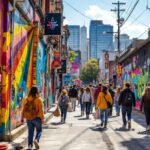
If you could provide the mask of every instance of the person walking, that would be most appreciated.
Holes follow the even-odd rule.
[[[123,106],[122,107],[122,116],[123,124],[123,128],[126,128],[127,122],[126,117],[127,115],[128,121],[128,129],[131,129],[131,122],[132,106],[136,107],[135,106],[135,96],[133,92],[131,91],[130,87],[130,83],[126,83],[125,85],[126,87],[121,93],[119,99],[119,105]]]
[[[146,86],[142,95],[142,98],[140,110],[143,111],[144,110],[145,115],[146,119],[146,123],[147,125],[146,130],[150,132],[150,87],[148,86]]]
[[[89,86],[91,93],[92,97],[92,101],[90,111],[91,115],[93,113],[93,109],[95,105],[94,97],[95,91],[94,85],[93,87],[91,83]]]
[[[86,114],[86,118],[89,119],[90,110],[92,101],[92,95],[89,87],[87,87],[83,94],[82,99],[82,100],[84,103]]]
[[[84,90],[85,89],[81,87],[79,93],[79,99],[81,111],[81,116],[85,115],[84,114],[84,103],[82,98],[83,96]]]
[[[121,91],[121,87],[118,87],[116,92],[115,95],[114,99],[115,101],[116,115],[116,116],[120,116],[120,112],[119,99]]]
[[[109,92],[108,91],[107,87],[105,86],[103,86],[102,89],[103,90],[99,93],[96,106],[96,109],[100,109],[100,115],[101,123],[101,127],[107,128],[108,116],[108,108],[109,108],[108,104],[111,105],[112,105],[112,98]]]
[[[76,109],[76,102],[78,98],[78,92],[76,88],[76,85],[72,85],[74,86],[69,90],[69,97],[71,101],[73,111],[77,110]]]
[[[112,116],[113,111],[114,99],[115,93],[112,87],[112,84],[110,82],[108,89],[109,92],[112,98],[112,104],[110,108],[109,109],[109,113],[108,111],[109,116]]]
[[[29,92],[28,97],[23,101],[23,105],[21,121],[24,122],[24,118],[25,118],[27,122],[28,132],[28,149],[31,150],[33,146],[33,143],[34,143],[36,150],[40,148],[39,143],[40,138],[42,133],[42,123],[44,123],[44,118],[43,103],[42,99],[39,94],[38,89],[37,87],[32,87]],[[33,141],[34,135],[34,131],[36,127],[36,135],[34,141],[34,142]]]
[[[66,119],[68,106],[69,102],[69,97],[67,93],[67,90],[65,89],[63,89],[59,98],[58,102],[59,108],[60,106],[61,116],[61,123],[65,123]]]
[[[102,89],[102,84],[100,82],[97,86],[96,90],[95,88],[94,97],[95,105],[96,107],[97,101],[98,96]]]

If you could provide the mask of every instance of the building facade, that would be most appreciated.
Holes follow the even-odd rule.
[[[87,29],[84,25],[82,28],[81,26],[81,29],[80,36],[81,34],[80,39],[80,44],[81,58],[81,64],[82,66],[87,62],[88,58],[87,42]]]
[[[102,49],[103,50],[112,51],[113,49],[113,26],[109,25],[107,25],[103,24],[103,22],[99,20],[92,20],[90,24],[89,39],[90,37],[90,57],[93,58],[99,59],[101,54]]]
[[[142,93],[144,89],[144,88],[150,81],[150,38],[148,38],[148,39],[137,42],[136,43],[136,47],[130,47],[124,54],[120,56],[119,61],[121,68],[121,70],[119,74],[117,74],[117,80],[119,85],[123,85],[127,82],[131,83],[133,91],[134,91],[136,99],[136,106],[139,110],[140,109]]]
[[[71,50],[78,51],[80,50],[80,26],[76,25],[69,25],[68,27],[70,34],[68,41],[68,45]]]

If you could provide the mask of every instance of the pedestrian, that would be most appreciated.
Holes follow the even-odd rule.
[[[94,97],[95,91],[95,89],[92,85],[92,84],[89,85],[90,89],[92,98],[92,101],[90,111],[91,115],[93,113],[93,109],[95,105]]]
[[[95,106],[97,104],[97,100],[98,96],[102,89],[102,84],[100,82],[97,86],[96,90],[95,88],[94,96]]]
[[[44,118],[43,103],[42,99],[39,94],[38,89],[37,87],[32,87],[29,92],[28,97],[24,99],[23,105],[21,121],[24,122],[24,118],[25,118],[27,122],[28,132],[28,148],[31,149],[32,149],[34,143],[36,149],[39,149],[39,142],[42,132],[42,123],[44,123]],[[36,127],[36,135],[34,141],[33,143],[34,134],[34,131]]]
[[[81,110],[81,116],[85,115],[84,114],[84,103],[82,98],[83,96],[84,90],[85,89],[81,87],[80,90],[79,94],[79,98]]]
[[[113,102],[112,100],[112,104],[110,108],[108,113],[110,117],[111,116],[112,116],[113,111],[114,99],[115,93],[112,87],[112,84],[110,82],[108,89],[108,90],[111,95]]]
[[[114,99],[115,101],[116,115],[116,116],[120,116],[120,110],[119,99],[121,91],[121,87],[117,87],[117,91],[116,91]]]
[[[66,119],[68,106],[69,102],[69,95],[68,97],[67,90],[65,89],[63,89],[59,98],[58,103],[59,106],[61,111],[61,123],[65,123]]]
[[[112,98],[109,92],[108,91],[107,87],[105,86],[103,86],[102,89],[103,90],[99,93],[96,106],[96,109],[100,109],[100,113],[101,125],[99,126],[103,127],[104,125],[104,128],[107,128],[108,116],[108,108],[109,108],[108,104],[111,105],[112,105]]]
[[[140,110],[143,111],[143,109],[145,114],[147,127],[146,130],[150,132],[150,87],[148,86],[146,86],[142,95],[142,98]]]
[[[76,102],[78,98],[78,92],[76,88],[76,85],[72,85],[74,86],[69,90],[69,97],[71,101],[73,111],[77,110],[76,109]]]
[[[86,118],[89,119],[90,110],[92,101],[92,95],[89,87],[87,87],[83,94],[82,99],[82,100],[84,103],[86,114]]]
[[[131,122],[132,106],[136,107],[135,106],[135,96],[133,92],[131,91],[130,87],[130,83],[126,83],[125,85],[125,89],[121,92],[119,99],[119,105],[123,106],[122,107],[122,116],[123,124],[123,128],[126,128],[127,122],[126,117],[127,115],[128,121],[128,129],[131,129]]]

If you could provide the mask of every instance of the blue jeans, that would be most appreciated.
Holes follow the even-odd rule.
[[[81,112],[84,112],[84,103],[80,101]]]
[[[34,131],[36,127],[36,134],[35,139],[39,142],[42,132],[42,122],[40,118],[37,118],[33,120],[29,120],[27,121],[28,131],[28,145],[34,146],[33,145]]]
[[[108,117],[108,110],[106,109],[102,110],[100,110],[100,116],[101,122],[105,124],[106,125],[107,125]]]
[[[118,101],[115,101],[115,103],[116,113],[120,114],[120,107]]]
[[[122,116],[123,124],[126,125],[127,124],[126,117],[127,115],[128,121],[131,121],[131,119],[132,107],[122,106]]]
[[[63,120],[65,122],[67,114],[67,110],[68,106],[62,106],[64,107],[60,107],[61,113],[61,117]]]
[[[84,105],[85,103],[86,115],[87,116],[90,114],[91,102],[85,102]]]

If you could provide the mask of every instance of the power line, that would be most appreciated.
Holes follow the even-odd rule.
[[[136,38],[139,38],[145,34],[149,29],[150,28],[147,29]]]
[[[66,1],[63,2],[65,3],[75,11],[84,17],[85,17],[90,20],[91,20],[93,19],[89,17],[84,14],[80,11],[74,7],[69,3]]]
[[[135,22],[143,15],[145,15],[143,14],[147,11],[145,10],[141,12],[131,23],[123,28],[121,29],[124,30],[128,27],[130,26]],[[142,24],[144,25],[148,27],[150,26],[148,26],[143,23]]]
[[[134,5],[129,14],[125,20],[122,25],[124,25],[132,14],[133,12],[140,0],[137,0]]]

